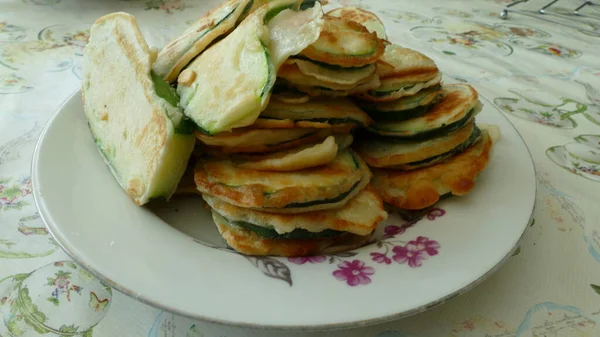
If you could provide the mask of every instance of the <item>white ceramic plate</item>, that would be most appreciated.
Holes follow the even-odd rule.
[[[516,130],[488,101],[482,98],[485,108],[476,120],[499,125],[502,135],[494,149],[488,168],[481,174],[473,191],[467,196],[447,199],[411,227],[394,214],[378,228],[378,242],[345,254],[307,259],[267,258],[248,258],[226,249],[207,211],[197,198],[177,199],[148,208],[135,206],[117,184],[98,152],[88,130],[79,91],[57,111],[42,133],[33,160],[33,176],[34,196],[41,215],[53,236],[73,259],[113,287],[145,303],[189,317],[232,325],[284,329],[325,329],[372,324],[422,311],[468,289],[488,275],[511,253],[527,226],[534,206],[536,190],[535,172],[530,154]]]

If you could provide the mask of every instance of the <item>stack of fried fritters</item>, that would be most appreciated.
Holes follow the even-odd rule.
[[[346,98],[322,99],[274,93],[268,106],[254,124],[248,127],[212,135],[196,132],[202,154],[198,159],[193,175],[196,186],[212,210],[213,218],[222,236],[231,247],[246,254],[259,255],[297,256],[330,253],[351,249],[364,245],[369,239],[377,224],[387,217],[381,198],[368,184],[371,178],[370,170],[361,158],[349,148],[353,140],[351,129],[365,127],[372,122],[367,114]]]
[[[355,143],[355,149],[372,168],[373,184],[385,202],[402,210],[419,210],[434,205],[443,195],[464,195],[473,188],[475,179],[488,163],[492,141],[487,130],[482,130],[475,124],[475,115],[481,111],[482,105],[474,88],[467,84],[441,84],[441,74],[433,60],[417,51],[390,44],[378,64],[381,84],[378,88],[357,96],[357,102],[375,121]]]

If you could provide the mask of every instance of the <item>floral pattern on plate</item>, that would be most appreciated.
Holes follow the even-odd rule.
[[[509,92],[513,94],[513,97],[496,97],[493,101],[502,111],[517,117],[535,122],[540,124],[558,128],[571,129],[576,128],[577,122],[571,117],[584,112],[588,109],[586,105],[569,98],[558,98],[552,97],[543,92],[531,90],[525,90],[509,89]]]
[[[89,40],[89,25],[85,25],[78,28],[73,27],[62,24],[49,26],[41,30],[38,34],[38,39],[42,41],[49,41],[63,46],[67,46],[72,48],[75,55],[79,56],[83,56],[83,51]]]
[[[432,221],[446,213],[442,208],[434,207],[413,216],[418,218],[407,221],[399,226],[395,225],[388,225],[384,227],[382,236],[372,244],[364,247],[364,251],[370,251],[366,257],[360,259],[359,252],[355,251],[343,252],[326,256],[315,256],[282,258],[266,256],[243,256],[266,276],[275,279],[283,281],[293,286],[292,270],[288,263],[298,266],[327,263],[336,265],[337,269],[332,272],[332,276],[336,279],[343,282],[352,287],[370,284],[376,271],[373,264],[390,265],[393,261],[397,264],[406,265],[410,268],[417,268],[422,266],[425,260],[438,254],[440,245],[436,240],[421,236],[409,241],[397,240],[396,237],[405,233],[407,229],[418,223],[421,219],[421,215]],[[197,242],[218,249],[242,255],[230,248],[219,247],[208,243],[195,240]]]
[[[555,146],[546,150],[546,154],[550,160],[561,167],[573,173],[593,181],[600,182],[600,150],[597,146],[597,142],[600,137],[600,135],[581,135],[573,139],[576,141],[560,146]]]
[[[199,323],[193,320],[162,311],[157,317],[153,325],[148,333],[148,337],[162,337],[166,336],[173,337],[209,337],[205,335],[198,325]]]
[[[11,24],[5,21],[0,21],[0,43],[7,43],[19,41],[25,38],[27,34],[26,29],[16,25]]]
[[[478,315],[456,322],[450,334],[451,337],[469,337],[490,336],[505,337],[514,336],[515,329],[505,322]]]
[[[28,274],[16,275],[6,280],[12,282],[0,300],[0,313],[4,318],[0,323],[0,334],[8,336],[78,336],[91,337],[93,329],[105,316],[112,301],[112,290],[91,275],[86,271],[70,261],[59,261],[47,265]]]
[[[474,16],[470,13],[450,8],[442,7],[433,7],[432,10],[437,13],[455,17],[462,18],[471,18]]]

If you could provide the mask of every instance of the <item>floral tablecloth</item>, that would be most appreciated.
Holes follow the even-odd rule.
[[[79,87],[82,51],[88,39],[89,27],[97,17],[112,11],[126,11],[136,16],[149,43],[159,48],[215,2],[184,0],[111,1],[76,0],[0,0],[0,312],[0,336],[190,336],[349,336],[354,337],[455,336],[503,337],[514,336],[600,336],[600,77],[600,6],[585,8],[584,13],[598,18],[576,29],[511,13],[507,21],[497,16],[507,0],[458,1],[348,0],[331,1],[331,5],[354,5],[376,12],[385,23],[392,41],[421,51],[433,58],[446,75],[470,83],[501,113],[508,117],[522,135],[533,156],[538,176],[538,193],[534,221],[514,254],[499,271],[473,290],[425,313],[394,322],[355,330],[315,333],[283,333],[245,330],[196,322],[147,306],[111,289],[70,261],[49,235],[36,210],[31,193],[30,164],[34,145],[45,122],[66,97]],[[576,7],[581,1],[560,0],[549,11],[563,12]],[[540,8],[546,1],[532,0],[522,7]]]

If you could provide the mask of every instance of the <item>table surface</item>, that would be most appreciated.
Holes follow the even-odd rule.
[[[446,75],[470,83],[515,125],[532,153],[538,176],[538,191],[534,220],[515,253],[495,274],[471,291],[427,312],[399,321],[348,331],[313,333],[284,333],[244,330],[191,321],[147,306],[106,287],[71,263],[49,235],[37,213],[31,193],[30,166],[33,149],[41,129],[54,111],[79,86],[82,54],[93,20],[107,12],[124,11],[135,14],[150,45],[163,46],[215,2],[184,0],[113,1],[70,0],[0,0],[0,312],[12,298],[7,292],[11,283],[24,282],[31,293],[47,297],[51,310],[40,312],[37,307],[22,305],[47,320],[46,328],[28,331],[22,336],[35,336],[51,330],[57,335],[132,336],[326,336],[389,337],[412,336],[600,336],[600,159],[600,6],[584,9],[584,13],[597,16],[596,24],[577,23],[577,29],[513,13],[505,21],[497,17],[506,0],[453,1],[363,0],[330,1],[332,5],[359,6],[377,13],[385,23],[391,40],[430,55]],[[562,0],[550,9],[558,12],[576,7],[581,1]],[[8,328],[15,332],[24,322],[7,320],[0,321],[0,336]],[[523,7],[540,8],[547,1],[532,0]]]

